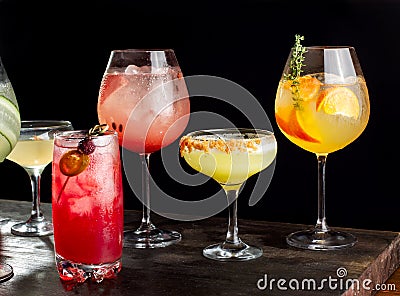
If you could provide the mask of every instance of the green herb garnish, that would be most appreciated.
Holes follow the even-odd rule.
[[[302,67],[306,65],[303,64],[304,58],[303,54],[306,52],[306,48],[302,46],[300,42],[304,40],[304,36],[296,34],[295,37],[295,44],[292,49],[292,53],[289,65],[289,73],[283,73],[284,80],[291,80],[291,90],[293,95],[294,107],[296,109],[302,109],[301,103],[303,100],[300,95],[300,90],[299,85],[300,83],[299,78],[303,72]]]

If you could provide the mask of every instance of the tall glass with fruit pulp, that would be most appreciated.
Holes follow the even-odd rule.
[[[89,278],[97,282],[107,278],[114,278],[122,268],[123,226],[123,203],[122,176],[118,138],[116,132],[97,129],[88,131],[84,130],[58,133],[55,138],[52,168],[52,207],[54,231],[55,259],[58,272],[61,280],[82,282]]]
[[[219,183],[224,190],[227,196],[229,213],[229,221],[227,235],[224,242],[212,245],[203,249],[203,255],[210,259],[221,261],[241,261],[255,259],[262,255],[262,249],[258,247],[249,245],[243,242],[238,236],[237,215],[237,201],[239,190],[247,179],[253,175],[265,169],[272,163],[276,156],[277,150],[277,145],[275,137],[273,133],[269,131],[257,129],[245,129],[228,128],[224,129],[203,130],[192,132],[181,138],[180,143],[180,154],[191,167],[200,172],[212,178]]]
[[[7,156],[12,152],[18,140],[20,129],[21,121],[20,117],[19,106],[11,83],[7,75],[7,74],[0,57],[0,163],[2,163]],[[0,263],[0,283],[13,277],[13,268],[8,264],[4,263]],[[0,217],[0,222],[5,223],[10,219],[4,217]]]
[[[98,115],[100,123],[105,123],[118,132],[119,142],[122,147],[128,150],[139,154],[142,162],[142,194],[140,198],[143,204],[143,215],[141,224],[137,230],[129,230],[124,233],[125,245],[137,248],[149,248],[164,247],[177,242],[181,240],[181,234],[175,231],[158,229],[152,222],[150,218],[149,159],[151,154],[174,142],[179,137],[186,127],[189,119],[190,105],[188,91],[173,49],[157,50],[145,50],[129,49],[112,51],[100,87],[98,102]]]
[[[370,113],[369,95],[364,77],[354,48],[345,46],[326,46],[304,47],[299,42],[305,38],[296,34],[296,45],[292,48],[276,93],[275,106],[276,121],[281,131],[291,142],[308,151],[316,154],[318,163],[318,218],[314,229],[296,232],[287,237],[288,244],[296,247],[309,249],[322,250],[339,249],[353,246],[357,240],[352,234],[333,230],[328,227],[325,215],[325,165],[328,154],[334,152],[347,146],[359,137],[366,127]]]
[[[40,209],[40,187],[41,175],[46,166],[52,161],[53,153],[53,146],[54,134],[60,131],[73,129],[71,122],[62,120],[22,120],[19,138],[14,149],[6,158],[16,163],[25,169],[31,181],[32,202],[32,206],[29,218],[25,221],[17,223],[11,227],[11,231],[14,235],[25,236],[45,236],[53,234],[53,226],[51,220],[47,219]]]

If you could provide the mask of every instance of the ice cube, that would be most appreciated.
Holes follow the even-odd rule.
[[[149,73],[165,73],[166,69],[169,69],[167,68],[158,68],[151,66],[141,66],[141,67],[134,65],[130,65],[125,69],[125,73],[130,74]]]
[[[137,74],[141,72],[142,72],[140,67],[139,67],[135,65],[129,65],[127,68],[126,66],[125,73],[130,74]]]

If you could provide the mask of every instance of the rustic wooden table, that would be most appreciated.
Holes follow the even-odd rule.
[[[11,220],[1,225],[0,246],[0,260],[14,266],[14,277],[0,284],[0,295],[26,296],[33,295],[150,295],[176,296],[185,295],[227,295],[231,296],[240,295],[296,295],[374,295],[382,284],[393,284],[375,295],[400,295],[393,288],[400,289],[399,274],[393,272],[399,267],[400,257],[400,238],[398,233],[355,229],[345,229],[356,235],[359,241],[352,249],[328,252],[301,250],[290,247],[285,243],[285,237],[288,233],[306,227],[302,225],[288,224],[261,221],[239,220],[240,237],[245,241],[262,247],[264,252],[262,257],[249,262],[217,262],[204,258],[201,253],[203,248],[209,244],[223,241],[226,228],[226,219],[212,218],[194,222],[173,221],[153,214],[153,220],[159,227],[181,231],[183,238],[180,243],[161,249],[136,249],[124,248],[122,271],[115,280],[106,280],[101,283],[86,282],[78,285],[60,282],[55,267],[53,245],[53,236],[39,238],[18,237],[10,233],[10,227],[17,221],[26,219],[30,210],[31,203],[18,201],[0,200],[0,217],[9,217]],[[134,211],[126,211],[125,228],[137,228],[142,213]],[[47,217],[51,217],[51,205],[44,203],[42,209]],[[345,288],[349,283],[360,284],[360,290],[355,294],[354,290]]]

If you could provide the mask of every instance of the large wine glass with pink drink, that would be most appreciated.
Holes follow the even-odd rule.
[[[143,216],[139,229],[124,231],[124,245],[139,248],[151,248],[164,247],[180,241],[182,235],[175,231],[161,230],[152,223],[150,218],[151,208],[150,210],[149,159],[151,154],[174,142],[183,133],[189,120],[190,106],[188,91],[179,65],[176,58],[175,53],[172,49],[149,50],[143,49],[129,49],[125,50],[113,50],[110,55],[107,67],[102,79],[98,99],[98,116],[101,124],[107,124],[118,133],[120,146],[140,155],[142,166],[142,193],[141,200],[143,204]]]

